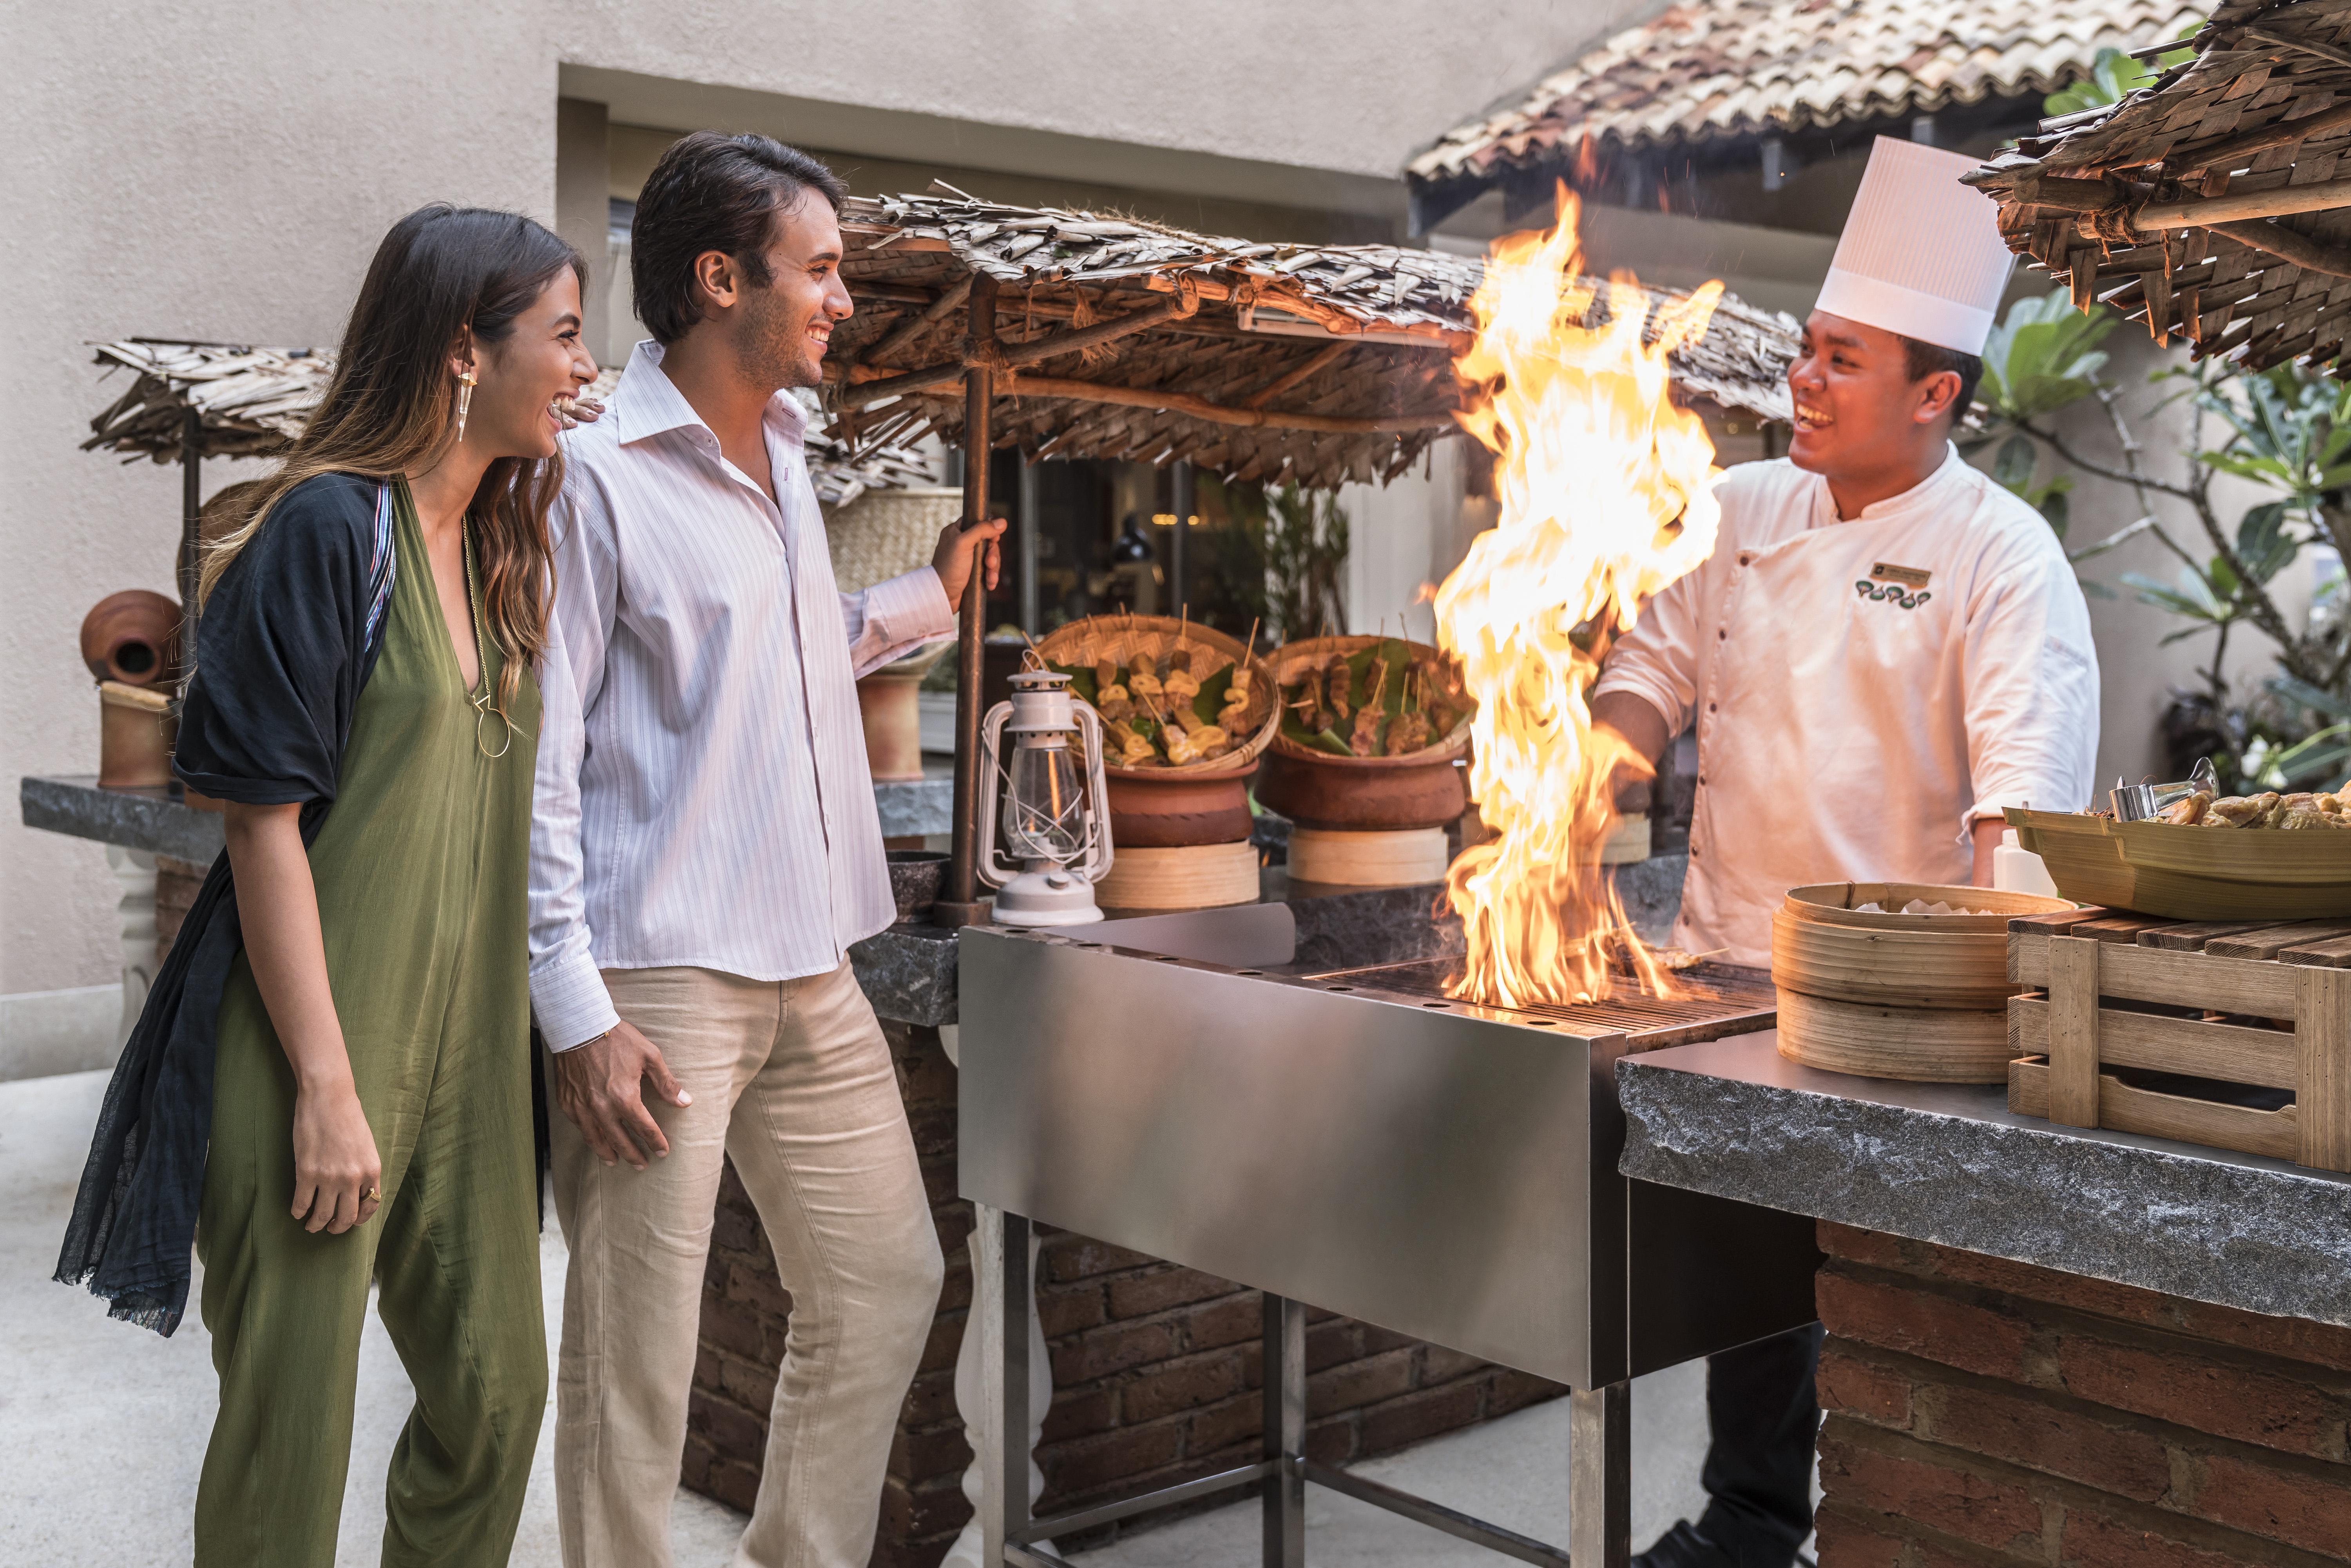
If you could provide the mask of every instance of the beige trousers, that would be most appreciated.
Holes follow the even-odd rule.
[[[563,1559],[568,1568],[670,1568],[669,1520],[680,1473],[705,1270],[724,1155],[730,1156],[765,1225],[792,1308],[755,1511],[735,1559],[737,1568],[866,1568],[899,1410],[935,1318],[944,1266],[887,1045],[869,1004],[846,965],[831,974],[777,984],[693,967],[606,971],[616,1010],[660,1049],[694,1104],[653,1106],[672,1150],[643,1171],[603,1165],[560,1112],[553,1116],[553,1191],[570,1254],[559,1363],[555,1469]]]

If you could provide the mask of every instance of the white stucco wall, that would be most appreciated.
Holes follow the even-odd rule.
[[[483,0],[326,6],[266,0],[227,5],[10,3],[5,10],[11,78],[0,99],[0,318],[10,325],[10,361],[0,401],[0,779],[95,768],[97,702],[75,654],[80,616],[103,594],[132,585],[168,591],[179,507],[178,471],[78,452],[89,418],[120,388],[89,365],[86,340],[135,334],[290,344],[331,343],[372,246],[397,215],[433,198],[505,206],[555,219],[557,97],[626,92],[634,123],[778,127],[821,147],[1377,215],[1402,213],[1393,172],[1411,151],[1590,40],[1656,6],[1656,0],[1498,0],[1466,14],[1421,0],[1078,4],[1078,0],[870,0],[853,8],[799,0]],[[115,975],[114,886],[99,846],[26,831],[0,814],[0,994],[100,984]],[[212,465],[207,490],[240,476],[235,465]]]

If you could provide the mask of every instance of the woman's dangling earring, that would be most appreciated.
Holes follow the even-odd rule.
[[[476,383],[476,376],[469,370],[459,372],[458,379],[460,385],[456,406],[456,439],[463,442],[473,392]]]

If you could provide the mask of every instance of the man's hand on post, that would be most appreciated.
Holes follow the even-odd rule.
[[[677,1083],[659,1049],[624,1020],[609,1032],[572,1049],[554,1053],[557,1105],[576,1124],[597,1156],[608,1166],[624,1160],[640,1172],[647,1167],[648,1156],[665,1156],[668,1142],[643,1101],[644,1084],[667,1103],[680,1108],[691,1104],[691,1096]]]
[[[959,610],[972,572],[975,552],[986,549],[984,585],[991,591],[997,587],[1000,572],[1000,538],[1008,525],[1007,519],[998,517],[967,528],[960,521],[949,524],[940,536],[932,564],[951,604]]]

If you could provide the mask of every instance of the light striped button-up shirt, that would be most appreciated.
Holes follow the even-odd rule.
[[[530,873],[530,995],[547,1044],[562,1051],[602,1033],[618,1020],[599,969],[695,966],[768,981],[829,972],[844,962],[848,946],[887,926],[894,913],[853,680],[914,647],[952,634],[955,612],[929,566],[855,594],[838,593],[802,443],[806,413],[789,392],[770,401],[764,423],[775,491],[768,495],[722,455],[717,439],[660,368],[660,346],[639,344],[602,419],[567,439],[568,484],[553,517],[556,583],[545,662]]]

